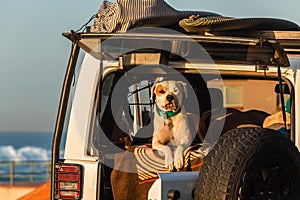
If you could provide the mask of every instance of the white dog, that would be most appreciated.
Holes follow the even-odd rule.
[[[183,106],[182,101],[183,94],[187,95],[186,84],[180,81],[167,80],[169,81],[160,81],[155,83],[152,87],[152,95],[155,94],[156,96],[156,105],[154,111],[154,132],[152,140],[152,148],[157,150],[165,155],[165,167],[171,172],[174,168],[174,167],[178,170],[182,168],[184,163],[183,153],[186,148],[191,144],[191,132],[189,128],[187,117]]]

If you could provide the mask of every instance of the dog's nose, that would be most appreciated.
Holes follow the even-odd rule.
[[[169,101],[170,101],[174,100],[174,96],[172,95],[167,95],[166,99]]]

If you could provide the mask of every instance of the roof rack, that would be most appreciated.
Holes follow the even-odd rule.
[[[237,31],[227,31],[225,32],[221,32],[214,34],[217,35],[229,35],[233,37],[247,37],[258,38],[262,38],[270,40],[276,40],[283,47],[285,52],[288,54],[300,54],[300,31],[253,31],[249,32]]]
[[[85,51],[98,59],[106,59],[102,56],[107,53],[113,58],[117,59],[121,52],[120,49],[134,49],[135,52],[140,52],[149,51],[149,49],[135,49],[135,45],[141,42],[156,43],[168,46],[172,49],[185,49],[185,54],[190,53],[194,49],[189,49],[191,41],[200,44],[203,48],[216,63],[231,63],[252,64],[264,66],[279,66],[286,67],[290,66],[287,54],[300,54],[300,31],[263,31],[246,33],[236,32],[226,32],[226,34],[220,35],[204,35],[151,33],[144,32],[112,34],[88,33],[77,33],[73,31],[67,33],[63,33],[63,36],[76,43]],[[170,52],[169,60],[178,59],[180,57],[185,58],[184,54],[179,51],[171,54]],[[103,44],[109,39],[111,47],[103,47]],[[158,52],[161,50],[157,49],[152,51]]]

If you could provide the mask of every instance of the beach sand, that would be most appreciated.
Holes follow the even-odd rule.
[[[17,184],[13,186],[5,185],[0,185],[0,195],[1,199],[4,198],[8,200],[48,200],[50,196],[50,183],[43,184],[41,183],[24,183],[20,184]]]
[[[50,198],[50,182],[48,182],[36,188],[32,191],[18,199],[19,200],[49,200]]]

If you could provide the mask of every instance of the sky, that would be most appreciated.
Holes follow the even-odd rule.
[[[62,85],[70,51],[71,43],[66,39],[62,37],[61,33],[79,29],[91,16],[97,12],[102,1],[98,0],[90,0],[86,1],[74,0],[2,0],[0,6],[0,25],[1,29],[0,40],[0,131],[19,131],[26,132],[30,131],[47,132],[53,132],[54,130],[60,95]],[[300,15],[299,11],[300,5],[300,0],[253,0],[249,1],[241,0],[166,0],[170,5],[176,9],[181,10],[194,10],[215,12],[225,16],[238,17],[272,17],[290,20],[300,25]]]

